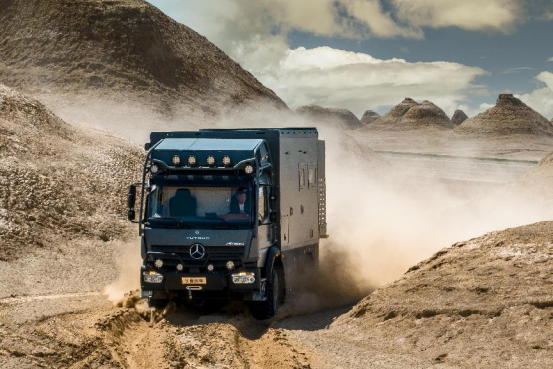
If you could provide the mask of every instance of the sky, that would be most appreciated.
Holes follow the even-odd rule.
[[[418,101],[429,100],[440,106],[451,116],[456,109],[463,109],[470,117],[494,105],[499,93],[513,93],[549,119],[553,119],[553,0],[259,0],[148,0],[171,17],[205,36],[281,97],[292,108],[309,104],[348,109],[360,116],[368,109],[382,114],[408,96]]]

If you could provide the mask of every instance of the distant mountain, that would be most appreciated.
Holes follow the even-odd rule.
[[[553,136],[553,124],[544,117],[525,104],[520,100],[511,94],[502,94],[498,96],[497,105],[476,116],[463,122],[463,123],[455,129],[460,132],[481,135],[502,135],[525,134],[544,136]]]
[[[362,125],[365,126],[375,121],[381,117],[378,113],[371,110],[367,110],[363,115],[364,116],[360,119]]]
[[[309,105],[307,106],[302,106],[296,109],[296,112],[300,115],[305,116],[317,122],[334,126],[338,126],[341,128],[351,130],[360,128],[362,125],[358,118],[350,111],[346,109],[342,109],[326,108],[315,105]]]
[[[410,130],[422,128],[429,128],[452,129],[453,125],[448,117],[443,110],[431,102],[426,100],[419,104],[414,100],[410,98],[405,98],[402,102],[394,107],[386,114],[363,129],[368,130]]]
[[[90,94],[109,99],[123,95],[130,96],[140,102],[152,103],[164,109],[175,103],[190,106],[207,114],[215,114],[222,108],[262,103],[278,108],[286,108],[286,104],[272,91],[263,85],[207,39],[186,26],[178,23],[144,0],[5,0],[0,3],[0,82],[26,92],[36,94],[56,93],[66,95]]]
[[[463,110],[459,110],[459,109],[455,111],[453,116],[451,120],[454,125],[459,125],[469,118],[464,112]]]

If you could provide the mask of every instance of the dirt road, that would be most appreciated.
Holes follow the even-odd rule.
[[[191,367],[310,368],[316,359],[288,332],[292,329],[310,328],[324,329],[341,310],[305,317],[299,320],[292,318],[282,318],[264,322],[255,321],[246,311],[229,311],[203,316],[189,309],[181,307],[176,311],[150,312],[140,302],[136,308],[117,308],[110,304],[102,294],[94,292],[57,295],[29,296],[0,299],[0,366],[4,368],[65,367],[76,368],[104,368]]]

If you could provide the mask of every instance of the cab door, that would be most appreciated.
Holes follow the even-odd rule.
[[[258,226],[259,248],[262,249],[269,247],[273,245],[273,229],[270,218],[270,203],[269,201],[270,187],[265,185],[260,185],[258,189],[258,205],[257,207],[258,211],[257,218]]]

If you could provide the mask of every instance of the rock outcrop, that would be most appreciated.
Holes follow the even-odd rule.
[[[38,95],[56,93],[69,96],[87,94],[109,99],[125,95],[127,99],[154,104],[161,110],[167,110],[174,102],[208,114],[216,114],[220,109],[261,103],[280,108],[286,108],[285,103],[207,39],[186,26],[178,23],[144,0],[34,0],[9,0],[0,4],[0,33],[2,37],[0,44],[0,81],[20,91]]]
[[[386,130],[410,130],[422,128],[429,128],[448,129],[453,128],[453,124],[443,110],[431,102],[426,100],[419,104],[411,98],[405,98],[402,102],[394,107],[386,114],[363,129]]]
[[[56,249],[56,245],[77,238],[95,239],[100,242],[117,239],[128,234],[128,224],[125,220],[126,209],[125,196],[128,185],[139,176],[144,153],[139,147],[102,131],[69,125],[53,114],[41,103],[0,84],[0,245],[0,260],[12,260],[32,253],[38,249]]]
[[[378,113],[371,110],[367,110],[363,115],[360,121],[363,126],[365,126],[375,121],[381,117]]]
[[[520,100],[511,94],[500,94],[495,106],[476,116],[467,120],[455,129],[462,133],[468,133],[478,135],[508,135],[523,134],[543,136],[553,136],[553,124],[544,117],[525,104]]]
[[[464,112],[464,111],[459,109],[455,111],[453,116],[451,120],[452,123],[456,126],[460,125],[462,123],[469,118]]]
[[[545,222],[491,233],[477,239],[459,243],[440,251],[429,259],[411,268],[401,279],[377,290],[359,303],[348,313],[340,317],[329,329],[339,332],[354,332],[358,340],[369,339],[373,347],[383,347],[399,356],[408,355],[425,360],[429,363],[442,363],[448,366],[503,368],[507,367],[551,367],[553,363],[553,348],[551,344],[551,315],[553,311],[553,295],[551,271],[553,267],[553,222]]]
[[[358,118],[350,111],[346,109],[325,108],[316,105],[300,106],[296,110],[297,114],[304,116],[314,121],[315,124],[322,124],[349,130],[357,129],[361,127],[362,125]]]

